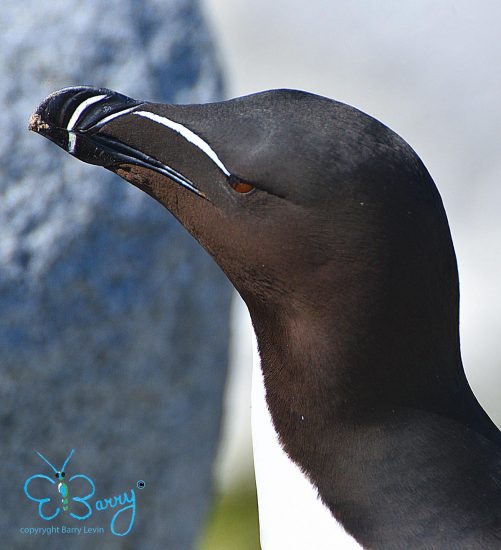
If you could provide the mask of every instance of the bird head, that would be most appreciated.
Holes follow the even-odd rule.
[[[155,198],[174,214],[215,259],[248,303],[308,307],[312,292],[338,285],[341,291],[361,279],[369,289],[371,280],[403,279],[408,268],[428,266],[431,247],[450,238],[438,191],[418,157],[400,137],[372,117],[341,103],[302,91],[274,90],[222,102],[200,105],[175,105],[141,102],[107,89],[73,87],[56,92],[43,101],[30,120],[30,129],[49,139],[80,160],[105,167]]]

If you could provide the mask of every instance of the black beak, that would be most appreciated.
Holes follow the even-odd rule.
[[[144,102],[135,100],[111,90],[88,87],[72,87],[63,89],[47,97],[32,115],[29,122],[29,129],[47,138],[66,151],[84,162],[105,167],[113,171],[124,165],[131,165],[143,167],[168,177],[201,197],[207,198],[187,177],[149,155],[128,145],[106,132],[106,125],[116,119],[134,113]]]

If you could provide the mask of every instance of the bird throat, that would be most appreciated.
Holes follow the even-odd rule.
[[[286,548],[326,550],[334,548],[342,548],[348,550],[361,548],[354,538],[347,533],[318,496],[318,490],[284,450],[281,444],[266,402],[266,392],[257,341],[254,334],[253,343],[252,413],[252,434],[255,472],[258,498],[261,547],[265,550],[272,550],[278,548]]]

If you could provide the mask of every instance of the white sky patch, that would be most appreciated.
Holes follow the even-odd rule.
[[[171,129],[183,137],[198,148],[214,162],[225,175],[229,176],[230,173],[219,158],[216,153],[207,142],[205,142],[202,138],[186,127],[181,124],[166,118],[147,111],[136,111],[134,114],[147,118],[166,127]]]

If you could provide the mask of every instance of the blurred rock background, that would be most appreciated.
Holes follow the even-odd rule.
[[[27,129],[28,116],[45,96],[65,86],[84,84],[113,88],[133,97],[165,102],[204,102],[223,98],[222,78],[198,3],[193,0],[89,0],[80,3],[3,0],[0,12],[0,474],[0,546],[7,549],[50,548],[167,548],[177,550],[192,547],[209,508],[212,483],[212,465],[218,442],[222,396],[226,370],[230,287],[222,273],[172,216],[150,198],[105,170],[82,164]],[[126,538],[109,535],[112,512],[96,512],[82,523],[63,513],[50,522],[39,518],[36,504],[22,493],[26,478],[39,473],[53,477],[53,471],[34,451],[38,450],[59,469],[72,448],[77,449],[66,470],[67,477],[81,472],[95,481],[97,499],[108,498],[135,489],[137,501],[134,528]],[[22,528],[58,526],[82,527],[104,527],[105,535],[26,535]],[[57,499],[56,486],[40,479],[37,497]],[[69,482],[70,497],[85,496]],[[139,479],[146,483],[142,491],[135,486]],[[46,515],[56,509],[47,504]]]

